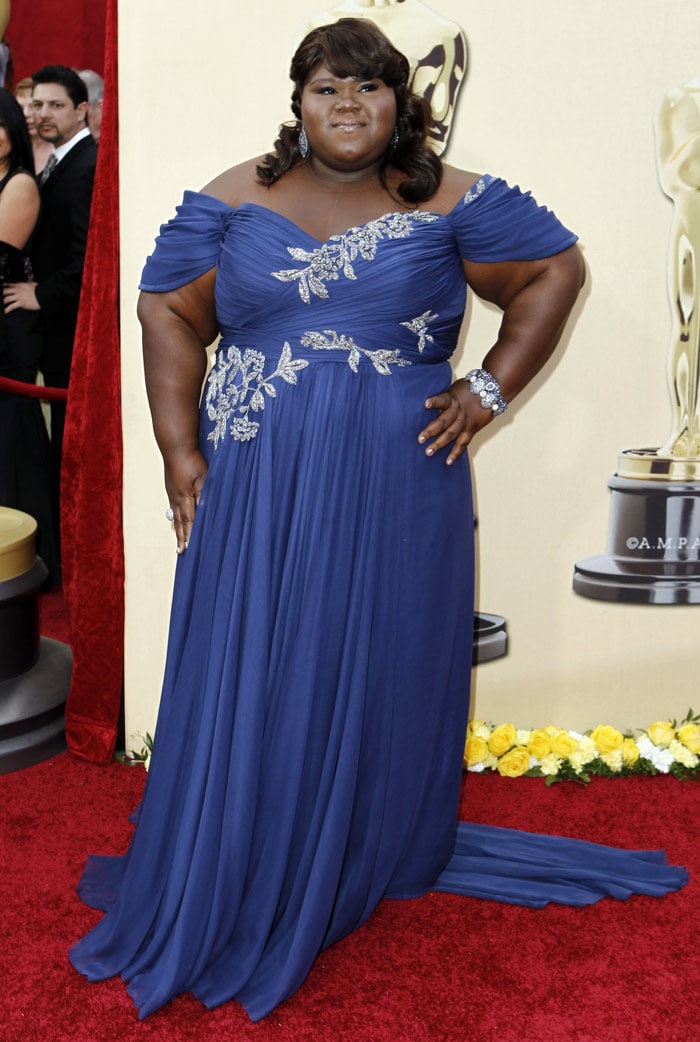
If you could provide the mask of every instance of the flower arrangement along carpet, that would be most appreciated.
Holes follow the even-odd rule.
[[[503,777],[545,777],[548,785],[565,779],[587,784],[592,776],[609,777],[640,775],[672,774],[679,779],[697,780],[700,776],[700,716],[691,709],[679,724],[675,720],[657,721],[644,730],[623,732],[611,725],[601,725],[584,733],[548,726],[542,729],[522,730],[509,723],[494,725],[475,719],[469,724],[465,748],[464,765],[471,772],[497,771]]]

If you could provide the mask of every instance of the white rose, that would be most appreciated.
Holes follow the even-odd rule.
[[[643,735],[638,739],[637,744],[640,752],[640,756],[650,761],[655,768],[661,773],[668,773],[674,759],[673,755],[669,749],[656,746],[647,735]]]

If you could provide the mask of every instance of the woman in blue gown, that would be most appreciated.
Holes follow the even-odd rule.
[[[408,63],[370,22],[348,19],[308,34],[292,62],[294,124],[283,128],[273,154],[229,170],[200,193],[187,192],[175,218],[164,226],[143,274],[140,306],[149,397],[180,552],[163,691],[151,768],[133,840],[124,858],[91,858],[79,891],[107,915],[71,952],[72,963],[92,981],[121,973],[143,1017],[181,992],[192,992],[210,1008],[235,997],[257,1021],[300,986],[319,952],[363,923],[383,897],[416,896],[433,887],[540,905],[551,899],[582,905],[607,894],[662,893],[683,881],[660,855],[613,852],[592,845],[455,824],[468,708],[473,596],[473,533],[467,443],[519,392],[550,356],[582,282],[582,262],[572,234],[530,197],[496,179],[446,168],[425,146],[425,108],[407,89]],[[450,365],[464,311],[467,285],[505,310],[498,338],[473,380],[452,380]],[[222,335],[202,396],[206,345]]]

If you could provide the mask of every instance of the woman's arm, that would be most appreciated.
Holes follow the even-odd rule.
[[[554,351],[572,307],[584,282],[585,272],[582,256],[577,246],[571,246],[560,254],[534,261],[491,263],[463,262],[467,282],[480,297],[499,306],[504,312],[497,340],[482,362],[482,366],[499,381],[506,401],[510,402],[539,371]],[[481,406],[479,396],[471,392],[466,379],[457,379],[448,391],[431,397],[426,403],[426,408],[439,410],[439,415],[420,432],[418,439],[421,444],[431,441],[425,451],[429,456],[450,445],[446,462],[451,465],[465,450],[474,435],[493,418],[493,413]]]
[[[18,173],[9,181],[0,195],[0,241],[8,244],[19,250],[24,248],[32,235],[38,218],[40,207],[39,190],[33,177],[27,173]],[[39,306],[35,292],[36,282],[23,282],[21,283],[6,283],[3,287],[3,309],[6,314],[18,309],[38,310]]]
[[[19,173],[11,178],[0,195],[0,240],[20,250],[24,248],[32,233],[38,219],[40,202],[39,191],[33,177],[27,173]]]
[[[138,305],[138,316],[142,326],[146,385],[155,436],[164,461],[165,484],[169,502],[173,511],[178,554],[186,549],[207,468],[198,446],[199,400],[207,363],[206,349],[218,334],[214,303],[214,288],[216,269],[212,270],[184,287],[165,293],[141,293]]]

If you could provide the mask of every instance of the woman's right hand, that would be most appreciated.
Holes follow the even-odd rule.
[[[174,514],[173,523],[177,540],[177,554],[183,553],[187,548],[196,510],[198,505],[208,468],[203,456],[198,450],[190,450],[170,455],[165,462],[165,482],[170,508]]]

